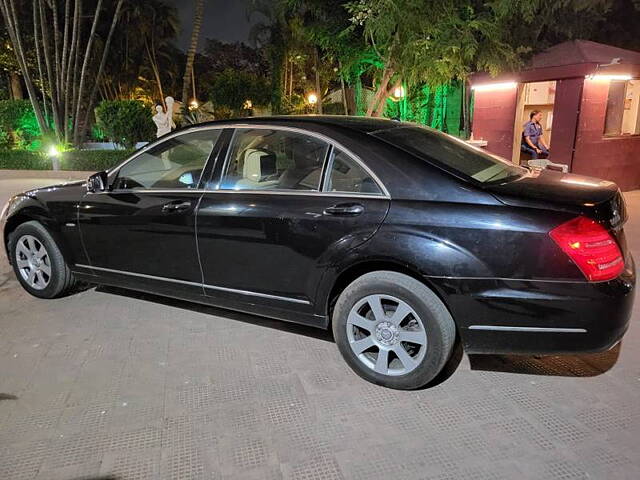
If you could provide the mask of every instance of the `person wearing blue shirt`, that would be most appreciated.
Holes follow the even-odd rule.
[[[548,158],[550,152],[543,136],[543,129],[540,123],[543,115],[540,111],[535,110],[530,113],[530,121],[525,124],[522,136],[521,151],[530,154],[533,159],[544,158]]]

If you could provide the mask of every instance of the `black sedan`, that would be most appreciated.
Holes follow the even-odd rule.
[[[393,388],[408,389],[425,386],[443,369],[458,339],[468,353],[511,353],[536,354],[599,351],[618,343],[628,326],[635,285],[634,263],[626,245],[623,226],[627,218],[623,199],[615,183],[550,171],[529,171],[440,132],[410,124],[376,119],[313,116],[256,118],[203,124],[173,132],[143,148],[114,169],[93,175],[86,181],[33,190],[11,198],[3,213],[5,247],[19,282],[31,294],[45,299],[70,293],[76,281],[124,287],[333,330],[337,346],[352,369],[366,380]]]

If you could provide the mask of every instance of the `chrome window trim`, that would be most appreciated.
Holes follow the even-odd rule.
[[[118,189],[118,190],[94,192],[86,192],[91,195],[136,193],[137,194],[182,194],[191,193],[200,195],[205,194],[249,194],[272,195],[305,196],[318,196],[330,198],[349,198],[372,199],[383,199],[387,200],[390,198],[377,194],[361,194],[334,192],[304,191],[286,190],[219,190],[187,189]]]
[[[467,328],[470,330],[499,331],[520,332],[556,333],[587,333],[587,330],[582,328],[538,327],[508,326],[476,325],[472,325]]]
[[[226,127],[235,129],[233,135],[229,143],[221,173],[221,180],[226,170],[231,152],[231,147],[235,138],[238,129],[265,129],[288,131],[314,137],[326,143],[331,147],[340,149],[351,158],[369,174],[376,183],[382,192],[382,195],[375,194],[369,195],[365,195],[364,198],[383,198],[390,199],[391,197],[385,185],[380,179],[360,158],[339,142],[323,134],[296,127],[292,127],[280,125],[254,124],[249,124],[238,123],[234,124],[230,124]],[[207,191],[222,191],[243,192],[259,192],[262,190],[242,190],[222,189],[218,188]],[[308,190],[312,193],[330,194],[336,192],[326,192],[319,190]],[[266,192],[276,192],[276,190],[266,190]],[[327,166],[328,165],[323,165],[323,169]],[[324,187],[321,184],[320,188]]]
[[[311,303],[307,300],[261,293],[257,292],[210,285],[197,282],[193,282],[170,278],[132,272],[80,264],[75,264],[75,267],[77,267],[125,275],[127,275],[154,280],[164,281],[205,288],[225,292],[271,299],[285,301],[293,303],[305,304],[309,305]]]

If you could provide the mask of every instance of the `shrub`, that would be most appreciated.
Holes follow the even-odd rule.
[[[118,164],[132,154],[134,150],[76,150],[76,151],[63,152],[61,164],[63,170],[88,170],[97,171],[106,170]]]
[[[52,166],[51,160],[45,155],[39,152],[23,150],[8,150],[0,152],[0,169],[15,169],[38,170],[50,170]]]
[[[210,92],[210,99],[216,110],[216,116],[233,116],[242,114],[244,105],[246,100],[251,100],[254,107],[261,107],[269,105],[270,95],[270,90],[266,79],[253,74],[238,70],[226,69],[215,77]]]
[[[335,102],[333,103],[324,103],[323,106],[323,113],[329,115],[343,115],[345,114],[344,110],[344,106],[343,103],[339,102]]]
[[[0,147],[5,148],[15,147],[22,148],[35,149],[34,143],[41,135],[40,129],[31,104],[29,100],[1,100],[0,105]]]
[[[146,106],[142,102],[134,100],[116,100],[114,101],[104,101],[100,103],[96,109],[96,115],[98,127],[105,135],[113,141],[128,148],[132,148],[138,142],[152,140],[155,132],[155,125],[153,122],[151,109]]]
[[[108,169],[118,164],[132,154],[133,150],[77,150],[73,151],[62,152],[60,160],[60,169],[65,170],[92,171],[99,171]],[[52,165],[51,158],[43,153],[23,150],[8,150],[4,151],[0,151],[0,169],[52,170]]]

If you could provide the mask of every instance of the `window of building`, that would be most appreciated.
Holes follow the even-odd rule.
[[[610,81],[605,122],[605,129],[604,134],[607,136],[640,135],[640,79],[633,79],[631,80],[614,80]]]

